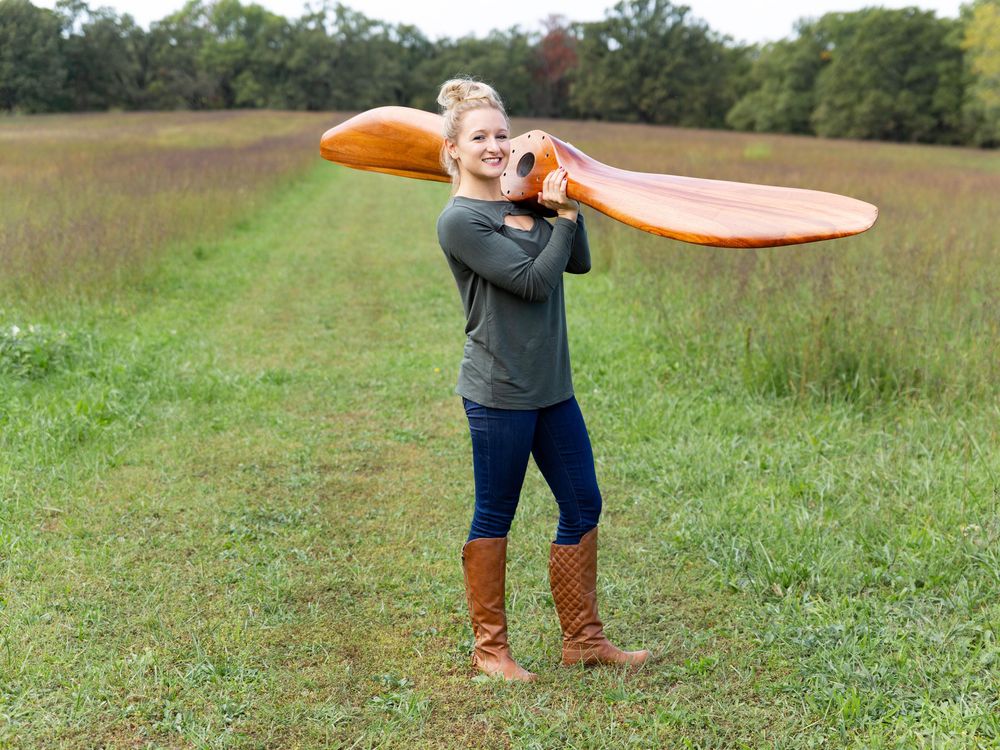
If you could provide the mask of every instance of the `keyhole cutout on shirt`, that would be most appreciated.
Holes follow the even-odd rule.
[[[505,225],[524,231],[530,231],[534,226],[535,217],[527,215],[513,215],[509,214],[504,217]]]

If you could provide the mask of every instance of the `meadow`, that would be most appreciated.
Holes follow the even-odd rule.
[[[134,284],[168,243],[199,238],[228,225],[235,216],[252,216],[256,186],[272,184],[300,171],[312,161],[315,132],[331,115],[261,111],[252,113],[219,111],[210,113],[175,112],[152,116],[134,113],[9,118],[0,129],[0,206],[0,258],[3,292],[20,299],[56,287],[61,293],[99,295],[110,288]]]
[[[609,635],[623,646],[653,648],[657,660],[637,672],[558,668],[559,634],[545,573],[556,509],[538,472],[531,469],[510,542],[508,607],[514,651],[540,682],[507,686],[472,676],[459,553],[469,522],[472,482],[467,425],[453,386],[463,338],[462,307],[433,232],[448,186],[341,169],[318,160],[318,137],[343,115],[248,113],[38,117],[0,123],[0,747],[134,748],[660,747],[679,748],[1000,748],[1000,353],[1000,239],[995,214],[1000,158],[995,152],[583,122],[515,121],[514,131],[542,127],[605,162],[624,168],[825,189],[872,201],[882,210],[877,226],[863,236],[814,245],[747,251],[696,247],[645,235],[588,211],[595,270],[566,280],[574,382],[592,437],[603,494],[600,604]]]

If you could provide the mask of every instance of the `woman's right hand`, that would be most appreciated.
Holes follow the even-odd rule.
[[[568,198],[566,193],[568,178],[565,168],[561,166],[551,172],[544,178],[542,191],[538,197],[539,203],[547,208],[556,211],[559,217],[566,218],[575,222],[579,208],[579,202]]]

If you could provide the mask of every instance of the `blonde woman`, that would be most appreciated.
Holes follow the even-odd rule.
[[[563,290],[562,273],[588,273],[591,263],[586,231],[578,203],[566,196],[567,176],[561,168],[546,175],[538,202],[557,213],[554,224],[504,199],[500,181],[509,159],[510,124],[499,96],[489,85],[469,79],[451,79],[442,85],[438,99],[445,122],[442,162],[453,179],[453,193],[437,222],[438,238],[457,283],[467,318],[467,337],[455,392],[462,396],[472,436],[475,504],[469,536],[461,555],[475,643],[472,661],[477,670],[509,680],[532,681],[536,676],[516,663],[508,646],[505,607],[506,538],[517,506],[529,456],[533,456],[560,507],[556,537],[550,548],[550,584],[563,634],[562,663],[641,665],[649,656],[648,650],[625,652],[608,642],[598,615],[596,596],[597,527],[602,505],[589,437],[572,387]]]

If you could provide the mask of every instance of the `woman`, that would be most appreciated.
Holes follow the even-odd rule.
[[[649,651],[623,652],[605,638],[596,603],[597,526],[602,505],[587,428],[573,394],[565,318],[562,274],[590,271],[589,247],[579,204],[566,196],[567,175],[561,167],[546,176],[538,202],[558,213],[554,225],[502,198],[500,179],[509,160],[509,123],[499,95],[488,85],[468,79],[452,79],[443,84],[438,99],[445,120],[442,162],[453,179],[454,193],[437,221],[439,240],[458,285],[467,318],[467,338],[456,390],[463,398],[472,437],[475,486],[475,506],[470,532],[462,553],[467,597],[475,640],[472,662],[480,671],[509,680],[532,680],[536,677],[513,660],[507,640],[504,600],[507,536],[517,505],[530,453],[560,506],[557,533],[550,551],[550,583],[563,634],[562,663],[639,665],[649,657]]]

